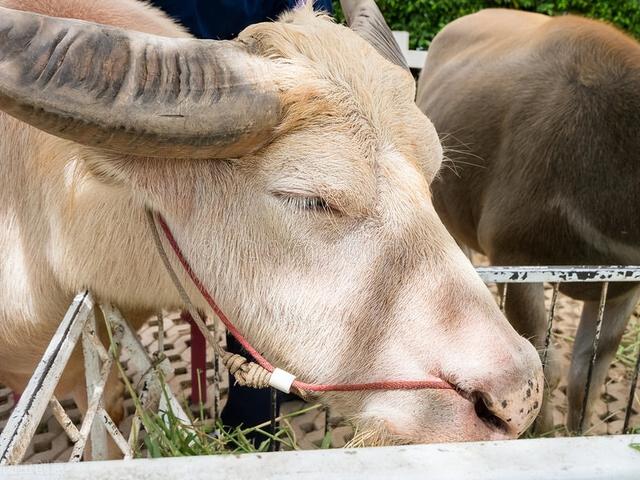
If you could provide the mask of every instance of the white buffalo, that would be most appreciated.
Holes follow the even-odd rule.
[[[164,217],[200,278],[250,342],[275,364],[307,382],[352,383],[391,380],[420,380],[432,374],[452,384],[457,389],[328,393],[319,399],[336,406],[384,443],[513,438],[525,431],[537,413],[543,388],[541,363],[534,348],[514,331],[495,304],[492,297],[435,213],[429,187],[440,167],[443,152],[434,127],[414,104],[415,84],[374,1],[343,2],[351,30],[303,5],[274,22],[250,26],[234,42],[191,39],[162,13],[134,0],[0,0],[0,141],[0,380],[21,392],[76,291],[88,287],[100,301],[116,303],[130,318],[142,319],[150,312],[182,306],[157,254],[144,216],[147,207]],[[80,406],[86,405],[79,351],[62,379],[58,393],[73,393]],[[115,378],[108,383],[107,407],[114,413],[119,393]],[[210,311],[202,297],[191,291],[199,309]]]

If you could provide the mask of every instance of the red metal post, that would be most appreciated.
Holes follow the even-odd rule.
[[[192,405],[197,406],[201,403],[206,403],[207,399],[206,366],[206,339],[193,320],[188,311],[181,312],[181,319],[190,324],[191,344],[190,353],[191,351],[191,379],[192,391],[190,399]]]

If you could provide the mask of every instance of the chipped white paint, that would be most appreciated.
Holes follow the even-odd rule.
[[[100,450],[96,453],[98,458],[105,458],[107,454],[106,436],[103,438],[104,429],[94,429],[94,419],[101,406],[104,388],[112,367],[112,358],[110,357],[100,365],[90,362],[86,362],[87,358],[85,356],[85,370],[99,368],[99,373],[87,373],[87,389],[90,394],[88,397],[88,407],[83,419],[80,431],[80,438],[74,445],[69,462],[76,462],[80,460],[85,448],[86,442],[89,438],[89,434],[96,430],[100,435],[96,444]],[[83,343],[84,343],[86,336],[83,336]]]
[[[189,424],[190,419],[175,396],[165,383],[160,381],[159,375],[166,378],[173,373],[169,360],[163,356],[154,362],[149,357],[146,351],[133,331],[129,328],[127,323],[117,309],[110,305],[100,305],[105,317],[115,330],[122,330],[121,348],[130,358],[129,362],[137,372],[145,372],[140,383],[140,401],[145,408],[158,409],[166,412],[170,406],[174,415],[184,423]]]
[[[85,291],[76,296],[43,356],[0,437],[0,465],[20,463],[41,419],[72,352],[80,336],[83,327],[93,307],[93,301],[89,293]]]
[[[28,385],[20,399],[0,437],[0,465],[20,463],[43,415],[47,405],[51,405],[54,416],[74,444],[69,462],[77,462],[82,458],[87,440],[92,439],[92,458],[107,458],[107,433],[127,459],[133,457],[132,445],[135,438],[125,439],[103,407],[104,386],[112,369],[114,359],[97,337],[93,301],[89,292],[85,291],[77,295],[60,325]],[[112,326],[114,344],[123,348],[128,355],[131,365],[143,374],[141,398],[145,407],[157,406],[161,398],[166,399],[176,415],[186,423],[190,420],[172,393],[159,378],[170,373],[170,366],[166,359],[158,365],[154,364],[118,310],[109,305],[100,305],[105,317]],[[80,429],[76,428],[53,393],[72,352],[81,338],[84,353],[88,398],[88,407]]]
[[[65,432],[70,440],[74,443],[78,441],[80,437],[80,433],[75,425],[71,419],[69,418],[64,409],[57,399],[58,398],[52,397],[50,401],[51,410],[54,416]]]
[[[116,445],[124,455],[124,459],[129,459],[133,458],[134,453],[131,446],[120,431],[115,423],[104,409],[101,406],[98,413],[100,419],[106,430],[110,435]]]
[[[111,366],[104,348],[97,338],[96,332],[97,326],[94,312],[92,312],[87,321],[82,339],[82,348],[84,357],[87,394],[87,399],[91,400],[98,393],[98,404],[95,406],[96,410],[101,407],[101,397],[100,392],[97,392],[98,385],[101,381],[100,374],[101,364],[107,364]],[[102,422],[92,422],[91,429],[91,453],[92,459],[99,460],[108,460],[107,432]],[[82,436],[76,443],[79,452],[82,453],[83,441]],[[106,382],[106,376],[103,381]]]
[[[576,282],[640,282],[640,266],[575,266],[559,267],[539,266],[493,267],[480,267],[476,269],[481,278],[487,283],[553,283]]]

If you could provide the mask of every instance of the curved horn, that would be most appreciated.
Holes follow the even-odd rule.
[[[235,41],[211,41],[182,38],[165,38],[82,21],[49,17],[0,7],[0,110],[49,133],[87,145],[140,155],[211,158],[239,156],[258,148],[270,140],[274,126],[279,122],[281,107],[268,60],[250,54],[242,43]]]
[[[340,0],[340,1],[348,26],[366,40],[384,57],[391,62],[409,70],[406,60],[391,31],[377,5],[375,0]]]

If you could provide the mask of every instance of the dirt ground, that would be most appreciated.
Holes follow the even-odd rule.
[[[615,359],[609,368],[608,375],[595,407],[595,414],[590,427],[584,430],[586,435],[609,435],[622,433],[626,406],[630,395],[631,382],[640,343],[640,305],[631,318]],[[577,328],[581,309],[581,303],[561,294],[556,309],[556,320],[554,321],[553,338],[562,355],[562,381],[553,396],[554,414],[554,421],[556,428],[560,430],[557,435],[565,435],[562,429],[567,410],[566,383],[575,333]],[[640,389],[637,385],[632,411],[631,422],[632,427],[640,428]],[[547,290],[547,300],[550,304],[551,291],[550,286]]]
[[[638,343],[640,342],[640,309],[636,309],[616,358],[609,371],[609,375],[596,405],[596,414],[586,434],[617,434],[621,433]],[[556,431],[553,435],[563,435],[564,418],[566,413],[566,376],[571,356],[571,351],[581,304],[560,294],[553,331],[553,338],[562,353],[563,381],[555,392],[553,398]],[[189,337],[189,326],[181,322],[178,315],[169,315],[164,318],[165,338],[165,353],[174,367],[174,375],[169,381],[175,392],[180,392],[187,397],[191,389],[189,360],[190,356]],[[56,461],[66,461],[71,452],[70,443],[62,429],[51,414],[47,412],[31,445],[25,463],[40,463]],[[319,448],[325,434],[325,410],[318,409],[292,419],[291,426],[299,447],[303,449]],[[332,431],[332,447],[342,447],[352,436],[352,429],[343,423],[339,414],[332,412],[328,415]],[[7,388],[0,387],[0,428],[4,428],[14,404],[13,395]],[[151,320],[139,332],[144,345],[152,352],[156,349],[157,320]],[[208,407],[211,411],[215,392],[213,365],[208,362]],[[640,428],[640,388],[636,388],[631,425]],[[63,400],[63,404],[74,421],[79,422],[80,416],[72,400]],[[305,405],[300,400],[284,404],[281,414],[286,414],[299,410]],[[132,401],[128,399],[125,403],[128,415],[120,426],[127,432],[133,410]],[[227,387],[226,372],[222,372],[220,388],[221,402],[224,403]]]

